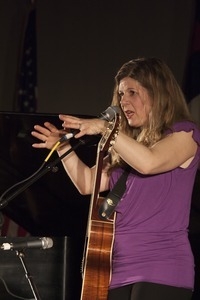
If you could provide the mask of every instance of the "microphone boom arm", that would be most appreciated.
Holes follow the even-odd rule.
[[[68,155],[73,151],[77,149],[78,147],[87,143],[87,140],[80,139],[79,142],[72,147],[59,157],[57,158],[52,162],[47,164],[44,169],[43,169],[33,177],[27,182],[18,189],[11,194],[11,195],[4,199],[1,195],[0,200],[0,209],[2,209],[6,206],[7,206],[10,201],[14,199],[25,190],[34,183],[48,172],[52,170],[64,157]]]

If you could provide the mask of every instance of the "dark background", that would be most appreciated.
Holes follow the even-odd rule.
[[[153,0],[127,0],[123,1],[89,0],[77,0],[73,1],[63,0],[44,0],[40,1],[28,0],[0,0],[0,37],[1,41],[0,54],[0,111],[27,111],[43,113],[58,113],[62,112],[76,114],[97,115],[109,105],[113,90],[114,76],[121,65],[128,60],[140,56],[156,56],[165,60],[172,69],[181,87],[185,86],[191,54],[196,46],[194,42],[194,35],[199,1],[191,0],[171,0],[167,1]],[[35,101],[31,97],[35,97]]]
[[[173,71],[186,96],[188,104],[195,116],[196,120],[200,123],[199,95],[200,87],[200,0],[171,0],[167,1],[153,0],[131,0],[118,2],[113,0],[77,0],[73,1],[63,0],[0,0],[0,128],[0,193],[32,174],[39,168],[48,154],[48,150],[37,150],[32,148],[33,139],[30,133],[34,125],[48,120],[59,126],[58,113],[68,113],[80,116],[94,116],[105,110],[110,103],[115,75],[120,66],[130,59],[141,56],[156,56],[165,60]],[[54,248],[42,251],[40,249],[27,251],[26,258],[44,300],[79,299],[81,279],[80,269],[89,201],[90,197],[81,196],[75,188],[59,163],[57,172],[50,171],[11,201],[2,211],[2,222],[8,219],[21,228],[26,235],[23,239],[28,239],[32,236],[50,236],[55,239]],[[194,188],[191,210],[189,233],[192,248],[195,256],[196,270],[194,300],[200,299],[200,255],[200,206],[199,202],[200,188],[199,173],[198,171]],[[31,293],[14,252],[6,252],[0,251],[0,278],[5,279],[12,291],[20,295],[20,290],[24,291],[22,296],[30,298]],[[75,151],[89,166],[95,162],[96,146],[82,146]],[[7,293],[2,280],[0,287],[1,299],[14,299]],[[16,230],[12,237],[6,237],[11,241],[22,238]],[[6,236],[8,231],[3,225],[2,235]],[[58,157],[53,154],[51,162]],[[62,273],[67,270],[66,278]],[[195,106],[191,106],[195,98]]]

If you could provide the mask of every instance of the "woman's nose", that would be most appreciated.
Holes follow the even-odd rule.
[[[128,103],[128,96],[127,98],[124,94],[121,98],[120,102],[121,106],[122,106]]]

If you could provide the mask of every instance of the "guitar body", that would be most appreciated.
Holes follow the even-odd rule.
[[[102,137],[98,145],[97,153],[95,181],[94,188],[91,199],[88,217],[88,221],[83,260],[82,270],[83,279],[81,295],[81,300],[107,300],[108,290],[111,274],[112,249],[114,236],[114,225],[115,213],[107,220],[100,219],[98,212],[103,199],[104,198],[99,198],[99,191],[104,154],[109,150],[114,135],[118,129],[119,123],[119,115],[116,113],[115,120],[108,126],[106,133]]]
[[[90,234],[88,238],[86,251],[85,256],[85,268],[83,274],[83,280],[84,284],[82,289],[81,300],[106,300],[107,298],[109,282],[110,282],[111,268],[111,260],[112,250],[114,231],[114,220],[104,221],[99,221],[99,218],[92,218],[90,225]]]

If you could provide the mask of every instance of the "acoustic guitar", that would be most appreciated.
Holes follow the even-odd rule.
[[[87,228],[84,251],[82,267],[82,278],[83,278],[81,294],[81,300],[106,300],[107,296],[111,273],[111,260],[114,230],[114,221],[115,217],[114,214],[107,220],[101,220],[98,213],[99,208],[104,198],[99,197],[99,192],[103,162],[105,155],[111,150],[113,141],[119,127],[119,114],[116,112],[114,120],[109,122],[106,132],[103,135],[98,145],[97,149],[96,168],[94,185],[90,203]]]

